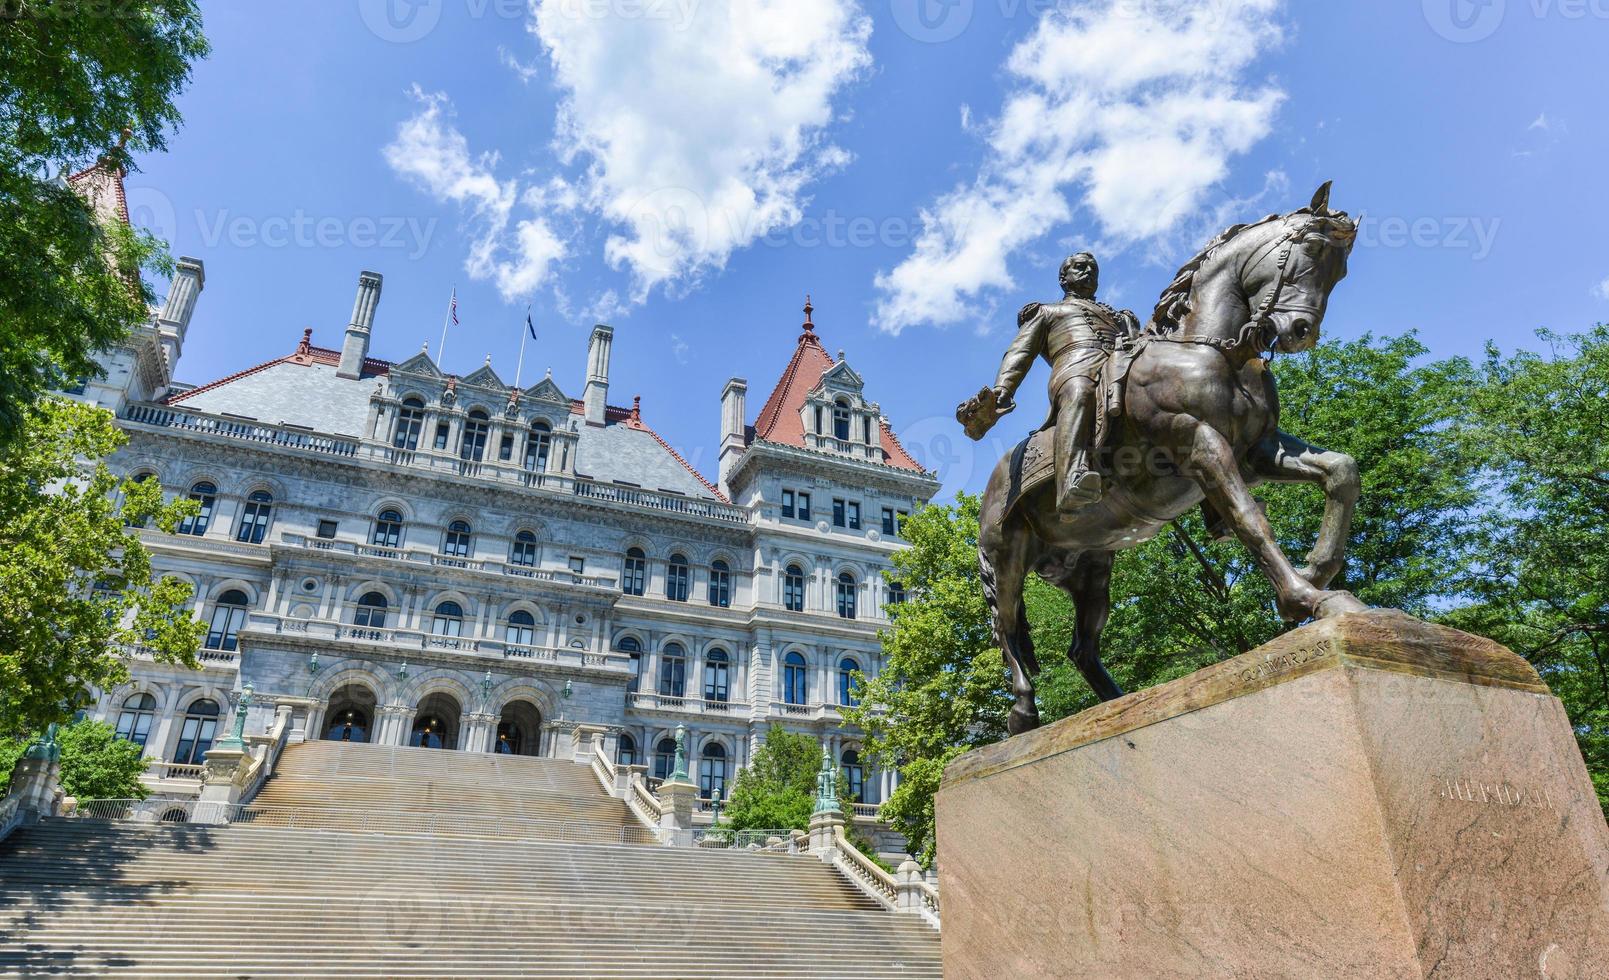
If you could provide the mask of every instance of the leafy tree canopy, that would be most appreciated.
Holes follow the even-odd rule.
[[[143,799],[148,792],[138,778],[147,764],[138,745],[117,737],[113,728],[104,723],[83,719],[59,729],[61,787],[66,795],[81,799]],[[0,740],[0,796],[6,792],[16,763],[34,738]]]
[[[107,412],[63,399],[47,397],[27,408],[22,438],[0,447],[0,720],[0,737],[15,737],[67,719],[91,701],[91,687],[104,690],[125,681],[128,673],[119,651],[141,645],[157,660],[193,666],[204,628],[190,611],[191,585],[171,576],[153,581],[149,555],[135,529],[148,523],[171,533],[182,518],[197,511],[193,500],[164,503],[158,483],[118,480],[101,461],[126,440]]]
[[[822,761],[822,745],[810,734],[792,733],[774,724],[768,731],[751,764],[738,772],[728,803],[722,810],[723,823],[737,830],[766,829],[807,830],[816,800],[817,775]],[[840,808],[847,814],[851,812],[846,783],[840,772],[837,790]]]
[[[118,222],[100,223],[88,202],[58,178],[103,156],[109,169],[130,170],[134,152],[163,149],[165,132],[180,121],[174,101],[189,78],[192,62],[208,53],[196,0],[0,0],[0,269],[0,332],[0,443],[14,438],[30,400],[65,380],[94,373],[94,353],[113,344],[146,319],[153,296],[137,275],[143,266],[166,272],[165,245]]]

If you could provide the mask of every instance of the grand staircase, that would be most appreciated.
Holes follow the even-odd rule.
[[[570,762],[313,742],[291,748],[253,809],[261,818],[224,827],[57,819],[26,827],[0,843],[0,975],[279,976],[514,976],[566,978],[871,978],[940,976],[938,934],[917,917],[889,913],[812,857],[662,847],[646,843],[632,816],[602,790],[589,769]]]

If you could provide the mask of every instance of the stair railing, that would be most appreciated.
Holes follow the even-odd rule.
[[[20,809],[21,797],[13,796],[0,801],[0,842],[11,834],[23,821],[23,816]]]
[[[258,754],[247,771],[239,800],[241,805],[249,804],[254,800],[272,774],[283,751],[288,743],[291,715],[289,711],[281,710],[276,712],[275,724],[269,735],[271,740],[264,751]]]
[[[891,911],[920,915],[937,930],[941,923],[938,891],[924,880],[916,863],[907,861],[896,875],[891,875],[853,844],[841,825],[833,828],[832,845],[821,857],[867,894]]]

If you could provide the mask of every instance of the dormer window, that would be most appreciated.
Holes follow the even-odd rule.
[[[460,445],[460,455],[463,460],[477,462],[483,460],[489,431],[488,417],[484,411],[474,410],[468,417],[465,423]]]
[[[424,419],[424,409],[423,402],[416,398],[410,398],[404,401],[398,413],[393,442],[395,448],[409,450],[417,450]]]
[[[535,472],[546,472],[551,449],[551,430],[548,423],[539,420],[532,423],[531,431],[528,437],[525,456],[525,469]]]
[[[836,439],[846,442],[850,439],[851,412],[847,400],[840,399],[833,406],[833,434]]]

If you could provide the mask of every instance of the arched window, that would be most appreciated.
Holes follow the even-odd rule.
[[[199,502],[200,510],[195,516],[185,518],[177,529],[179,534],[198,536],[204,535],[209,525],[215,508],[217,490],[215,485],[209,482],[198,482],[190,488],[189,499]]]
[[[637,764],[637,752],[634,739],[628,734],[622,733],[618,736],[617,745],[616,765],[621,766],[633,766]]]
[[[146,746],[153,720],[157,702],[151,694],[142,692],[130,696],[124,702],[116,724],[116,735],[142,747]]]
[[[133,475],[128,481],[132,483],[142,483],[156,477],[156,474],[150,471],[144,471]],[[125,518],[124,523],[126,527],[145,527],[147,523],[147,518],[134,519]],[[119,501],[119,510],[126,502],[126,496]]]
[[[467,522],[460,520],[451,522],[444,536],[441,553],[449,557],[466,558],[470,555],[472,531],[470,526]]]
[[[520,646],[534,646],[534,633],[535,621],[534,617],[530,612],[523,610],[517,610],[510,614],[507,620],[505,638],[507,643]]]
[[[646,557],[642,548],[632,547],[627,550],[623,569],[622,590],[626,595],[644,596],[646,577]]]
[[[424,418],[424,403],[418,398],[410,397],[404,401],[399,411],[393,437],[394,448],[409,450],[417,450]]]
[[[704,747],[699,766],[699,776],[700,794],[703,799],[725,798],[726,793],[727,765],[726,749],[721,744],[712,742]]]
[[[859,757],[858,751],[854,749],[847,749],[842,753],[841,764],[848,790],[848,795],[853,802],[860,803],[864,802],[864,770]]]
[[[783,587],[783,600],[785,608],[790,611],[801,612],[805,609],[805,576],[801,567],[796,564],[791,564],[785,569]]]
[[[851,418],[849,405],[845,400],[838,400],[833,407],[833,414],[834,438],[847,442],[850,438],[850,426]]]
[[[703,697],[706,701],[719,702],[728,702],[730,693],[730,665],[727,653],[720,649],[712,649],[706,655],[705,660]]]
[[[857,584],[853,575],[848,572],[843,572],[838,576],[836,586],[837,612],[840,618],[855,619],[857,614]]]
[[[886,601],[889,606],[903,604],[907,599],[906,591],[902,583],[898,581],[890,581],[888,584],[887,599]]]
[[[384,595],[376,591],[363,594],[358,603],[354,619],[354,626],[378,629],[385,628],[388,604]]]
[[[628,693],[634,693],[639,690],[642,671],[641,642],[634,636],[625,636],[619,640],[617,647],[619,651],[628,653],[630,664],[631,676],[628,682]]]
[[[432,624],[432,632],[438,635],[456,637],[461,636],[462,632],[464,615],[462,607],[454,601],[444,601],[435,608]]]
[[[674,768],[674,761],[676,750],[676,744],[673,738],[661,738],[656,745],[653,763],[653,772],[654,778],[662,781],[668,779]]]
[[[852,658],[846,657],[840,660],[838,668],[838,703],[843,706],[850,707],[858,705],[858,683],[853,675],[861,669],[859,663]]]
[[[384,548],[393,549],[400,547],[403,531],[403,518],[399,511],[387,508],[378,515],[371,540],[373,545]]]
[[[666,643],[662,651],[659,675],[659,694],[677,698],[685,697],[685,675],[686,663],[685,652],[679,643]]]
[[[686,602],[688,597],[690,574],[687,559],[680,553],[670,555],[667,571],[666,590],[667,598],[675,601]]]
[[[551,429],[547,422],[538,420],[533,422],[526,442],[525,468],[534,472],[546,472],[551,450]]]
[[[207,650],[235,651],[238,644],[238,632],[243,624],[248,602],[247,596],[241,591],[232,589],[223,593],[216,601],[204,645]]]
[[[731,600],[731,575],[728,562],[717,558],[711,565],[708,589],[708,597],[710,605],[720,607],[729,607]]]
[[[471,412],[466,419],[461,437],[460,450],[461,459],[471,461],[479,461],[483,459],[489,431],[488,417],[485,412],[478,409]]]
[[[522,530],[516,534],[510,557],[511,564],[529,567],[536,565],[537,555],[537,539],[535,533],[529,530]]]
[[[273,503],[273,496],[265,490],[253,491],[248,497],[237,533],[237,541],[255,544],[262,543],[271,520]]]
[[[180,738],[172,762],[186,765],[198,765],[204,762],[205,753],[211,747],[216,734],[219,717],[219,705],[210,699],[201,699],[192,703],[186,712],[181,728]]]
[[[784,701],[791,705],[806,705],[808,696],[808,671],[805,657],[796,651],[788,653],[784,660]]]

